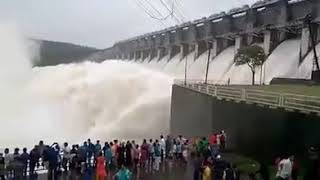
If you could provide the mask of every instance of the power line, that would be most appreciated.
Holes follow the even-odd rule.
[[[136,0],[136,4],[151,18],[158,20],[159,20],[160,23],[165,27],[166,27],[166,25],[162,20],[162,19],[157,17],[143,4],[140,0]]]
[[[167,2],[165,2],[162,0],[160,0],[161,3],[169,12],[173,12],[173,10],[170,10],[170,9],[166,3]],[[173,13],[172,13],[172,17],[178,22],[176,23],[181,23],[181,20]]]
[[[179,1],[175,0],[172,0],[172,4],[173,8],[172,6],[174,12],[178,18],[179,18],[181,22],[185,22],[186,16],[184,14],[182,6]],[[171,1],[167,0],[168,5],[170,2]]]
[[[169,13],[168,15],[164,16],[162,12],[151,3],[150,0],[136,0],[135,2],[150,18],[158,20],[162,25],[166,27],[169,24],[163,23],[167,21],[169,17],[171,17],[177,22],[175,23],[180,23],[184,22],[186,18],[182,10],[181,6],[182,6],[180,2],[176,0],[172,0],[171,2],[167,0],[160,0],[160,2]],[[172,2],[172,6],[170,8],[170,6]]]
[[[175,0],[173,0],[173,2],[175,6],[176,12],[175,10],[176,14],[180,17],[181,20],[182,18],[183,23],[185,21],[186,17],[183,12],[182,9],[183,9],[181,5],[180,3],[179,5],[179,1]]]
[[[149,0],[145,0],[145,2],[147,2],[152,9],[156,12],[157,12],[157,14],[161,17],[157,19],[160,20],[165,20],[172,15],[173,11],[170,12],[167,16],[163,16],[161,12],[156,8],[155,8],[153,4],[152,3],[151,4]]]

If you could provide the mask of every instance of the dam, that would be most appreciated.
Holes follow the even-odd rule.
[[[191,22],[187,22],[179,25],[118,42],[111,47],[91,57],[93,60],[110,59],[118,59],[136,62],[165,71],[169,71],[176,64],[176,70],[174,73],[178,79],[184,77],[181,72],[183,68],[184,61],[188,60],[188,68],[191,68],[188,79],[203,79],[205,70],[208,48],[212,49],[211,50],[209,74],[208,78],[216,83],[225,84],[230,79],[230,84],[247,84],[251,82],[246,77],[250,75],[249,69],[242,66],[235,66],[233,59],[238,49],[244,46],[255,44],[261,46],[264,50],[268,58],[261,69],[256,74],[258,83],[265,84],[269,84],[272,78],[278,77],[299,78],[307,79],[311,77],[311,72],[315,65],[312,55],[307,56],[312,48],[310,32],[312,30],[313,37],[317,43],[319,38],[319,3],[318,1],[274,0],[267,0],[265,1],[259,1],[250,6],[246,5],[242,7],[232,9],[227,12],[223,12],[199,19]],[[307,17],[312,19],[310,23],[305,22]],[[197,69],[195,73],[192,69]]]
[[[239,48],[252,45],[257,45],[263,48],[267,58],[261,68],[257,69],[256,76],[256,84],[269,84],[275,78],[290,78],[310,80],[313,76],[312,72],[317,69],[317,63],[314,58],[314,53],[312,49],[312,41],[319,42],[320,5],[319,1],[295,0],[266,0],[257,2],[250,6],[245,6],[233,9],[179,25],[118,42],[111,47],[91,58],[97,61],[104,59],[116,59],[127,62],[140,64],[150,69],[167,74],[175,78],[191,84],[203,83],[206,77],[206,69],[208,63],[208,83],[219,85],[242,85],[251,84],[251,71],[247,65],[235,65],[234,58]],[[222,101],[203,92],[175,84],[172,88],[170,130],[171,134],[185,134],[189,136],[205,136],[220,129],[225,129],[233,137],[229,140],[239,152],[255,156],[260,159],[276,157],[278,152],[296,153],[299,157],[303,155],[308,146],[320,144],[316,129],[320,126],[318,115],[293,111],[288,111],[284,108],[271,108],[260,106],[256,104],[237,103],[228,101]],[[320,51],[320,45],[316,45],[313,50]],[[258,157],[262,151],[265,157]],[[208,56],[210,50],[212,56]],[[299,138],[295,139],[298,134]]]
[[[259,104],[221,100],[216,97],[174,82],[174,79],[186,80],[188,85],[203,84],[205,78],[208,61],[209,47],[211,52],[208,71],[208,85],[251,85],[251,71],[246,65],[235,66],[234,57],[239,48],[253,44],[261,46],[268,57],[261,69],[256,70],[256,84],[270,84],[271,80],[279,77],[286,78],[311,79],[315,64],[312,48],[309,24],[312,26],[314,38],[318,43],[319,19],[319,1],[300,1],[270,0],[260,1],[255,4],[212,15],[208,17],[137,37],[117,42],[112,47],[96,53],[89,57],[90,62],[86,62],[43,67],[33,67],[29,60],[29,56],[22,46],[19,38],[10,39],[11,44],[1,44],[3,61],[10,57],[11,61],[2,67],[3,89],[0,118],[5,119],[6,135],[1,138],[2,146],[32,145],[41,138],[46,141],[62,141],[78,142],[89,137],[104,139],[109,138],[129,138],[140,139],[146,136],[156,138],[160,134],[184,134],[189,137],[204,136],[223,128],[230,134],[230,142],[241,152],[253,153],[243,147],[260,147],[261,152],[270,144],[270,152],[265,153],[272,157],[278,147],[284,151],[290,149],[301,154],[307,145],[319,143],[316,129],[319,127],[319,118],[317,114],[289,111],[282,107],[273,109]],[[2,39],[12,37],[13,30],[2,27],[0,33]],[[298,133],[301,139],[295,143],[292,132]],[[307,24],[306,17],[311,17],[311,23]],[[19,133],[11,131],[17,127]],[[270,139],[262,143],[261,139]],[[289,148],[284,146],[293,143]],[[59,129],[59,137],[55,134]],[[315,50],[320,50],[319,44]]]

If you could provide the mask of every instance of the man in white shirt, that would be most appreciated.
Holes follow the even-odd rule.
[[[14,160],[14,155],[10,153],[8,148],[7,147],[4,151],[4,158],[5,164],[6,176],[9,178],[13,176],[12,167],[12,163]]]
[[[278,170],[277,175],[276,175],[279,180],[290,180],[292,171],[293,161],[293,156],[290,157],[286,159],[281,160],[278,165]]]
[[[68,143],[65,142],[63,147],[62,150],[63,156],[62,165],[65,171],[67,171],[68,163],[70,162],[71,158],[71,150],[69,146],[68,147]]]
[[[166,150],[165,152],[166,144],[165,140],[163,136],[162,134],[160,137],[160,143],[159,141],[161,153],[161,161],[162,163],[165,156],[165,154]]]

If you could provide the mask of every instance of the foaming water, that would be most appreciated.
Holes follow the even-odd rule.
[[[220,84],[225,84],[225,78],[224,78],[226,74],[230,69],[234,63],[234,46],[232,46],[227,48],[219,54],[211,61],[208,74],[209,78],[210,79],[216,83]],[[227,75],[227,79],[229,78]]]
[[[159,72],[153,71],[145,68],[138,64],[118,61],[105,61],[101,63],[86,62],[81,64],[59,65],[59,66],[35,68],[35,77],[30,85],[32,93],[41,95],[46,101],[51,102],[58,103],[59,107],[63,107],[64,129],[76,138],[83,136],[103,139],[112,138],[142,138],[146,136],[151,137],[156,137],[162,133],[168,133],[169,128],[170,96],[171,92],[172,78]],[[76,124],[77,131],[74,131],[74,124]]]
[[[313,68],[314,55],[312,49],[309,54],[306,57],[301,63],[298,69],[293,76],[296,78],[312,79],[311,78],[311,71],[314,67]],[[319,52],[320,52],[320,45],[319,43],[316,47],[316,51]]]
[[[65,141],[74,142],[79,142],[89,137],[102,140],[123,139],[141,139],[147,137],[157,137],[161,134],[166,134],[169,130],[169,121],[171,86],[173,82],[173,78],[163,73],[146,68],[139,64],[135,63],[112,60],[100,63],[88,62],[76,64],[64,64],[53,66],[32,68],[30,61],[31,56],[27,47],[14,26],[0,26],[0,38],[4,43],[0,43],[2,64],[0,68],[1,77],[0,112],[1,125],[0,148],[8,147],[12,148],[25,146],[30,147],[41,139],[49,143],[54,141],[61,142]]]
[[[191,79],[197,79],[203,77],[205,77],[206,68],[207,64],[207,60],[208,52],[207,50],[206,52],[199,56],[200,57],[195,60],[191,59],[190,60],[188,71],[189,72],[187,77]]]
[[[7,136],[2,136],[0,145],[25,144],[29,145],[41,139],[48,141],[66,141],[77,142],[88,137],[97,138],[104,140],[109,140],[114,138],[125,139],[141,139],[145,137],[156,137],[160,134],[164,133],[168,133],[169,128],[170,96],[171,92],[172,78],[164,74],[147,69],[137,64],[115,61],[106,61],[101,63],[95,63],[89,62],[78,64],[61,65],[48,67],[35,68],[30,71],[31,77],[22,89],[18,90],[23,96],[20,100],[22,102],[16,102],[12,105],[20,104],[21,109],[17,115],[16,109],[10,113],[11,117],[7,118],[4,122],[5,126],[15,130],[6,132]],[[17,136],[17,133],[22,136]]]
[[[273,52],[268,58],[265,64],[265,83],[269,84],[271,80],[275,77],[281,77],[288,78],[293,77],[299,68],[299,50],[300,40],[296,39],[291,39],[293,40],[287,40],[281,43]]]

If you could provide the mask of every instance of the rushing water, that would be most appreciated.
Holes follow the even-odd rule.
[[[117,61],[105,61],[101,63],[88,62],[77,64],[64,64],[53,66],[32,68],[30,61],[31,57],[23,39],[14,27],[0,28],[1,50],[0,54],[2,63],[0,67],[1,78],[0,111],[1,126],[0,147],[30,146],[42,139],[47,142],[57,141],[62,142],[66,140],[73,142],[78,142],[89,137],[105,140],[110,140],[114,138],[123,139],[140,139],[144,137],[157,137],[161,134],[168,134],[169,126],[170,98],[173,78],[163,73],[151,70],[139,64]]]
[[[278,46],[268,57],[262,68],[257,67],[255,77],[256,83],[262,83],[269,84],[272,79],[276,77],[293,78],[298,78],[311,79],[311,71],[313,67],[313,54],[311,51],[300,64],[299,55],[300,39],[291,39],[285,41],[278,45]],[[250,68],[246,65],[235,66],[234,61],[234,46],[230,46],[224,50],[215,57],[210,60],[208,78],[211,82],[219,84],[226,84],[230,78],[230,84],[251,84],[252,74]],[[194,53],[190,53],[186,58],[181,59],[181,55],[177,55],[168,61],[168,57],[164,57],[162,60],[158,61],[154,58],[151,62],[145,61],[141,63],[143,65],[156,71],[163,72],[177,78],[183,79],[185,71],[185,61],[187,61],[187,79],[193,79],[204,80],[208,56],[208,52],[204,52],[200,57],[195,60],[194,57]],[[320,49],[320,45],[317,46],[318,52]]]
[[[0,60],[2,64],[0,68],[1,89],[0,98],[0,114],[1,124],[0,147],[30,146],[42,139],[46,141],[65,141],[78,142],[89,137],[103,140],[110,140],[114,138],[123,139],[140,139],[146,137],[156,137],[160,134],[165,134],[169,132],[171,86],[174,78],[184,78],[185,66],[187,64],[187,79],[204,79],[207,60],[207,51],[195,60],[193,52],[183,59],[178,54],[170,60],[167,56],[158,61],[155,57],[151,62],[138,60],[136,62],[109,60],[101,63],[87,62],[76,64],[64,64],[53,66],[32,68],[31,58],[32,54],[26,43],[14,27],[8,27],[0,27]],[[312,52],[307,56],[303,62],[299,65],[299,40],[288,40],[280,44],[269,57],[265,63],[264,82],[268,84],[273,77],[285,77],[310,78],[312,65]],[[248,66],[235,66],[233,62],[234,49],[232,45],[210,61],[209,72],[209,79],[216,83],[225,83],[230,79],[231,84],[251,84],[251,73]],[[259,81],[259,71],[255,80]]]

